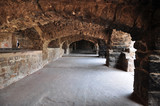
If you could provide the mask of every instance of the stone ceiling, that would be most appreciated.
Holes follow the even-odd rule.
[[[106,38],[106,29],[116,29],[131,33],[131,35],[135,35],[142,31],[147,29],[148,25],[149,15],[149,9],[150,5],[149,0],[140,0],[142,1],[136,0],[6,0],[4,1],[0,1],[0,32],[19,32],[19,31],[34,27],[34,28],[38,26],[41,31],[45,37],[44,39],[50,39],[60,37],[64,37],[66,36],[80,34],[92,36],[100,36],[97,38]]]

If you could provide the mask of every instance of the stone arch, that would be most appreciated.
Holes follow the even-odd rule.
[[[83,54],[88,53],[86,54],[90,53],[94,54],[97,53],[97,43],[91,40],[87,39],[77,39],[73,41],[69,44],[69,47],[70,53],[83,53],[81,54],[85,53]],[[85,47],[84,45],[85,43]]]
[[[159,62],[159,50],[160,46],[159,39],[159,11],[159,0],[131,0],[128,2],[130,0],[104,0],[106,1],[97,0],[76,2],[76,0],[73,0],[73,2],[68,2],[56,0],[56,2],[52,0],[45,1],[41,0],[38,2],[41,7],[42,11],[38,11],[37,15],[37,5],[33,5],[33,2],[27,1],[27,5],[25,5],[25,10],[21,3],[26,4],[26,0],[24,0],[20,3],[13,0],[9,2],[12,4],[15,3],[11,9],[7,2],[2,1],[2,8],[0,11],[2,15],[0,22],[1,28],[1,32],[14,32],[19,31],[23,35],[31,35],[26,43],[26,44],[30,42],[37,46],[28,47],[24,45],[24,48],[30,49],[43,50],[43,59],[47,58],[47,50],[49,42],[63,37],[67,37],[78,34],[106,40],[110,36],[105,33],[106,29],[114,29],[123,31],[131,34],[132,38],[136,40],[135,47],[138,51],[136,53],[137,57],[135,61],[136,69],[135,79],[136,77],[138,81],[135,81],[135,92],[143,101],[147,101],[148,103],[144,102],[144,104],[154,105],[159,103],[159,97],[160,93],[159,80],[158,81],[159,75]],[[21,31],[32,27],[38,25],[42,31],[36,34],[34,29],[22,32]],[[15,6],[23,9],[25,11],[19,11]],[[7,8],[6,10],[11,12],[4,12],[4,9]],[[24,13],[28,16],[23,17]],[[40,33],[45,36],[39,36]],[[28,8],[31,6],[36,8]],[[58,15],[54,14],[58,11]],[[66,5],[70,8],[65,8]],[[42,42],[41,45],[37,43]],[[51,3],[51,6],[47,5]],[[98,9],[92,9],[96,7]],[[34,14],[30,14],[31,11]],[[32,35],[38,35],[33,37]],[[42,39],[36,39],[42,37]],[[34,38],[35,42],[32,42]],[[38,48],[37,44],[40,45]],[[74,5],[74,8],[71,6]],[[24,40],[21,41],[24,43]],[[137,76],[143,77],[141,78]]]
[[[157,82],[156,75],[159,63],[154,57],[156,57],[158,56],[158,52],[155,52],[160,49],[156,49],[156,43],[157,45],[160,44],[156,42],[159,38],[160,37],[155,35],[159,32],[157,31],[145,31],[149,33],[145,33],[140,36],[131,40],[135,40],[134,48],[137,49],[136,53],[136,58],[134,61],[135,68],[134,70],[135,74],[134,79],[134,92],[133,94],[137,96],[143,103],[143,104],[147,105],[149,104],[153,104],[153,100],[156,104],[158,102],[154,100],[158,100],[159,97],[155,96],[156,95],[160,94],[158,89],[154,91],[158,91],[155,93],[151,92],[155,90],[152,89],[152,87],[157,86],[159,86],[158,83],[155,84],[154,82]],[[111,40],[114,40],[111,37],[113,35],[110,35],[110,40],[109,41],[108,44],[110,46],[110,50],[112,51],[108,51],[107,55],[113,54],[111,55],[115,58],[117,54],[115,53],[125,51],[125,48],[124,50],[120,50],[120,48],[114,47],[111,44],[114,42],[112,41],[111,43]],[[132,38],[134,37],[133,35],[129,33]],[[113,31],[114,34],[114,31],[118,31],[119,30],[115,29]],[[107,59],[109,62],[109,58],[112,58],[113,57],[107,56],[110,57]],[[156,65],[153,68],[152,64]],[[153,86],[152,82],[153,83],[156,85]],[[123,32],[121,33],[125,33],[127,32]],[[115,39],[118,40],[116,37]],[[147,103],[145,102],[148,101]],[[140,34],[139,32],[138,34]],[[153,96],[154,94],[154,98]],[[108,66],[108,63],[107,64]],[[148,93],[149,92],[151,93]]]
[[[97,49],[99,48],[98,43],[98,39],[92,37],[79,35],[72,35],[74,36],[65,37],[61,38],[62,46],[64,42],[65,46],[65,52],[66,50],[68,55],[69,53],[69,48],[70,44],[77,41],[84,40],[89,41],[95,44]]]
[[[134,67],[133,63],[134,65],[135,53],[135,49],[133,48],[133,44],[134,44],[131,39],[132,39],[130,34],[122,31],[118,31],[115,29],[114,28],[110,37],[109,44],[108,43],[109,48],[107,50],[107,60],[106,62],[107,66],[121,69],[129,72],[133,72],[134,71]]]
[[[92,44],[97,44],[99,42],[97,41],[92,39],[86,38],[80,38],[72,40],[69,42],[68,41],[69,45],[73,43],[74,42],[81,41],[79,40],[84,40],[94,43]]]
[[[61,47],[61,43],[60,39],[55,39],[57,40],[53,40],[49,42],[48,47],[49,48],[60,48]]]

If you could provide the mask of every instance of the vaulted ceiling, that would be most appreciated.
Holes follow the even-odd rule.
[[[8,0],[0,1],[0,32],[15,32],[29,28],[39,26],[42,31],[46,37],[45,39],[50,39],[49,35],[53,35],[52,37],[61,36],[66,36],[74,34],[81,34],[81,33],[90,35],[94,36],[98,34],[102,39],[106,33],[103,29],[116,29],[131,33],[132,35],[136,35],[138,33],[147,29],[149,17],[149,12],[150,4],[149,0]]]

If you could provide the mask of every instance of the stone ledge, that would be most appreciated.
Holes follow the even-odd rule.
[[[0,58],[0,89],[1,89],[23,78],[26,76],[31,74],[39,70],[40,69],[49,62],[55,60],[59,58],[63,55],[64,51],[63,49],[59,48],[52,48],[54,49],[49,49],[47,53],[49,54],[47,60],[43,60],[42,55],[42,51],[24,51],[13,53],[1,53]]]
[[[14,56],[12,55],[17,56],[30,54],[42,53],[42,51],[40,50],[35,51],[31,50],[27,51],[29,50],[23,50],[19,51],[15,52],[17,51],[13,52],[7,53],[0,53],[0,58],[3,57]]]

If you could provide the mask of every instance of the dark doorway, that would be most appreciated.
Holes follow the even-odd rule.
[[[86,54],[96,54],[96,48],[94,43],[84,40],[80,40],[80,41],[75,42],[70,45],[70,49],[71,53],[75,53]]]

